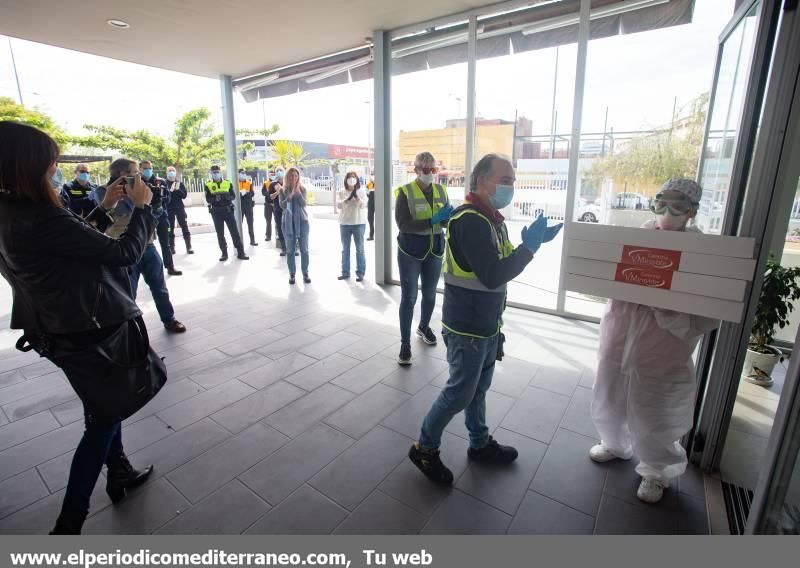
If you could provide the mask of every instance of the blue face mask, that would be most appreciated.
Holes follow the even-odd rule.
[[[213,180],[216,181],[221,181],[222,179],[222,174],[219,172],[213,172],[212,175]]]
[[[151,178],[153,174],[153,170],[150,168],[145,168],[142,173],[144,178],[147,179]]]
[[[51,178],[51,183],[54,188],[60,187],[63,183],[63,175],[61,169],[57,168],[56,172]]]
[[[174,172],[167,172],[167,179],[171,181],[175,180],[176,178],[176,173]]]
[[[90,181],[89,180],[89,174],[86,172],[80,172],[78,176],[79,181],[86,182]]]
[[[239,174],[239,177],[238,175],[240,181],[246,181],[247,177],[246,174],[242,173],[243,174]]]
[[[514,186],[509,185],[496,184],[496,191],[494,195],[490,196],[489,202],[495,209],[500,210],[506,207],[512,203],[514,194]]]

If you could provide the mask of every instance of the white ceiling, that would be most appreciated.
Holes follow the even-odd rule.
[[[363,45],[374,30],[388,30],[494,3],[490,0],[296,0],[290,2],[270,0],[0,0],[0,34],[93,54],[186,73],[215,78],[222,74],[238,77]],[[108,19],[124,20],[132,26],[126,30],[114,29],[106,23]]]

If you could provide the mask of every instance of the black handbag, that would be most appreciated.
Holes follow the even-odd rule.
[[[124,420],[138,411],[158,393],[167,380],[166,365],[150,346],[148,333],[143,319],[139,317],[123,322],[117,329],[88,346],[85,341],[71,341],[70,335],[54,336],[39,332],[26,333],[16,342],[16,348],[24,353],[34,349],[40,356],[47,358],[63,370],[70,383],[94,419],[112,423]],[[15,277],[1,254],[0,261],[17,295],[32,304],[15,282]]]

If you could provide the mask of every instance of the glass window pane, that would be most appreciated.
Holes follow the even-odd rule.
[[[463,200],[464,182],[464,164],[466,137],[465,119],[467,99],[466,33],[462,44],[421,51],[415,47],[393,48],[391,91],[392,117],[392,185],[394,189],[415,179],[413,164],[415,155],[424,151],[432,152],[439,168],[436,183],[446,184],[451,201],[455,206]],[[399,280],[397,264],[397,241],[392,237],[392,279]],[[392,214],[394,219],[394,193],[391,194]]]
[[[511,158],[517,174],[513,204],[504,210],[510,239],[516,244],[521,243],[520,231],[542,213],[553,222],[563,221],[566,205],[568,163],[577,58],[577,44],[573,43],[479,60],[476,69],[476,128],[475,161],[487,153],[499,153]],[[508,301],[556,310],[563,238],[561,233],[557,240],[542,247],[531,265],[508,285]]]
[[[598,222],[612,225],[638,227],[654,217],[648,208],[662,182],[673,176],[695,178],[701,150],[709,95],[720,34],[733,15],[735,0],[724,0],[717,2],[695,2],[691,23],[648,31],[589,40],[580,146],[579,189],[576,193],[576,211],[579,216],[587,203],[591,203]],[[565,308],[568,312],[597,316],[602,315],[605,300],[568,292]],[[707,187],[703,200],[715,198],[714,189]]]
[[[757,26],[755,5],[742,22],[725,41],[717,81],[717,90],[711,112],[708,136],[705,144],[703,166],[699,176],[700,185],[705,189],[697,219],[698,226],[706,233],[719,234],[721,233],[739,129],[750,68]]]

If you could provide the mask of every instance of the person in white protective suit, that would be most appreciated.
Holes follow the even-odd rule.
[[[601,322],[598,371],[593,390],[591,412],[593,421],[602,441],[590,449],[590,458],[599,463],[619,458],[627,460],[636,455],[640,461],[635,470],[642,478],[637,494],[638,498],[649,503],[658,503],[670,481],[684,474],[687,464],[686,452],[678,440],[691,428],[696,394],[695,370],[692,355],[702,335],[718,326],[718,322],[701,317],[612,299]],[[696,216],[702,190],[693,180],[672,178],[662,186],[651,209],[656,219],[646,222],[643,229],[701,232],[691,222]]]

